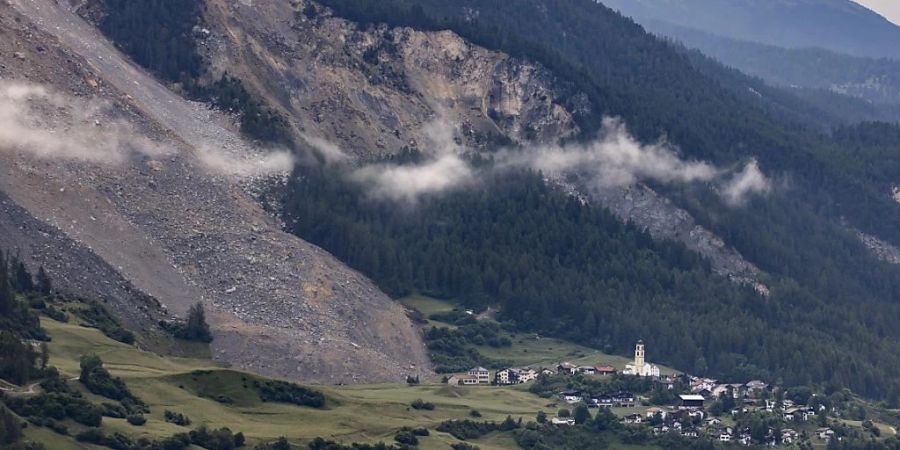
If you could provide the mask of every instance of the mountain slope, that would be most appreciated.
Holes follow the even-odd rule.
[[[709,33],[653,20],[643,20],[642,24],[654,33],[671,38],[753,76],[758,76],[773,84],[782,86],[824,89],[862,99],[877,104],[900,104],[900,83],[896,75],[900,68],[900,61],[854,57],[819,49],[789,49],[726,38]]]
[[[51,1],[15,1],[4,8],[4,44],[14,47],[2,55],[20,54],[4,61],[2,79],[21,83],[7,88],[15,96],[23,82],[32,91],[57,90],[50,99],[76,105],[58,120],[73,120],[75,125],[68,134],[75,143],[81,134],[111,141],[117,132],[126,133],[127,141],[145,142],[159,152],[106,154],[111,161],[97,160],[98,153],[74,154],[79,148],[51,147],[63,151],[53,159],[28,155],[29,146],[6,148],[0,154],[5,170],[1,187],[13,202],[95,253],[146,294],[154,296],[176,315],[198,300],[205,302],[216,338],[212,346],[215,359],[268,375],[323,382],[394,381],[410,370],[428,372],[429,365],[421,340],[399,304],[393,302],[360,274],[347,268],[327,253],[284,232],[241,187],[260,186],[272,174],[270,158],[240,139],[223,116],[180,98],[121,56],[99,33],[61,5]],[[80,110],[92,112],[79,98],[106,105],[88,119],[90,130],[79,128]],[[67,267],[66,277],[82,276],[79,267]]]
[[[816,128],[789,117],[809,105],[795,97],[794,105],[779,114],[764,97],[783,94],[777,89],[738,88],[748,80],[707,58],[699,62],[682,50],[647,34],[643,29],[595,2],[577,0],[488,2],[470,1],[369,2],[349,0],[326,0],[339,15],[361,23],[366,30],[380,27],[379,22],[428,30],[448,28],[481,45],[538,61],[575,87],[567,97],[583,92],[595,107],[576,117],[587,141],[599,127],[597,120],[604,115],[620,116],[643,142],[652,142],[662,136],[678,145],[684,156],[732,166],[755,156],[764,172],[778,179],[768,197],[755,198],[738,208],[722,202],[715,185],[692,184],[652,185],[654,189],[771,277],[772,296],[768,300],[737,308],[732,328],[745,337],[766,333],[753,328],[755,323],[786,327],[782,350],[795,356],[766,352],[753,352],[748,346],[756,346],[716,328],[703,333],[684,320],[675,320],[680,308],[660,307],[657,311],[666,325],[650,326],[613,319],[614,313],[599,317],[600,326],[628,334],[642,333],[645,340],[674,343],[672,335],[685,336],[674,345],[679,349],[700,347],[704,359],[693,360],[685,353],[678,353],[677,366],[712,369],[720,375],[736,367],[772,370],[794,383],[832,381],[878,396],[895,388],[882,370],[883,360],[858,346],[863,341],[889,352],[897,341],[882,334],[892,327],[873,311],[897,311],[898,268],[878,261],[847,225],[892,242],[900,240],[895,228],[900,212],[890,195],[891,186],[860,173],[849,173],[842,168],[849,150]],[[585,303],[581,309],[567,311],[560,305],[548,312],[560,320],[558,330],[575,332],[581,339],[609,339],[602,335],[581,334],[583,315],[605,292],[569,290],[551,293],[552,287],[542,287],[538,292],[516,292],[519,298],[564,298]],[[826,341],[829,348],[841,348],[868,361],[856,375],[834,367],[814,367],[812,345]],[[525,301],[525,311],[506,305],[518,320],[527,313],[544,318],[548,313]],[[432,259],[422,270],[462,270],[458,265]],[[347,227],[369,226],[370,216],[357,212]],[[699,295],[711,310],[724,308],[711,296]],[[374,222],[388,234],[397,232],[376,216]],[[641,299],[634,309],[653,308],[653,299]],[[561,225],[549,216],[542,225],[552,229]],[[464,238],[450,233],[446,238],[465,246]],[[375,275],[378,265],[360,266],[362,270]],[[621,352],[625,341],[608,340]],[[491,287],[486,281],[482,286],[489,302]],[[805,368],[784,366],[788,360],[800,363]],[[499,229],[516,229],[514,220]],[[553,328],[553,324],[541,323],[539,329]],[[568,286],[558,281],[547,286]],[[388,247],[386,255],[397,254]]]
[[[817,47],[856,56],[900,58],[900,53],[895,44],[900,38],[900,28],[876,13],[850,0],[602,0],[603,4],[639,20],[652,19],[709,32],[722,36],[788,48],[802,48]]]

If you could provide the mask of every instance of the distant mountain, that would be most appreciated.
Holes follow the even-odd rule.
[[[659,20],[716,34],[722,36],[790,48],[805,48],[816,47],[858,56],[900,58],[900,28],[876,13],[850,0],[601,0],[605,5],[637,20]]]
[[[641,22],[644,27],[655,34],[676,40],[688,47],[699,51],[747,74],[762,78],[768,82],[779,86],[822,89],[862,99],[875,104],[900,104],[900,61],[882,58],[855,57],[818,48],[793,49],[734,39],[661,21],[646,19]]]

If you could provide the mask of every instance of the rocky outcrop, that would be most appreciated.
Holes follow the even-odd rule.
[[[353,23],[332,16],[327,8],[308,2],[258,1],[252,3],[223,0],[210,0],[204,17],[212,33],[201,46],[213,65],[213,73],[232,73],[250,84],[256,91],[284,110],[300,132],[336,143],[349,153],[360,156],[396,151],[408,144],[421,141],[423,125],[438,117],[461,127],[469,147],[482,148],[497,142],[552,142],[580,131],[572,116],[589,105],[583,95],[579,104],[563,105],[558,102],[567,87],[543,67],[469,44],[453,32],[421,32],[406,28],[373,27],[362,29]],[[299,12],[309,4],[316,13],[313,18]]]
[[[900,264],[900,249],[893,245],[875,236],[864,233],[859,230],[853,230],[865,247],[870,250],[875,257],[882,261],[892,264]]]
[[[312,1],[290,3],[259,0],[252,3],[212,0],[206,14],[206,23],[214,32],[203,44],[207,54],[219,72],[237,73],[286,110],[302,132],[327,139],[359,157],[369,157],[373,153],[392,152],[412,142],[420,142],[423,125],[437,116],[460,127],[466,147],[477,149],[501,142],[528,144],[556,142],[580,133],[574,118],[591,110],[585,95],[568,95],[571,87],[562,83],[542,66],[477,47],[450,32],[422,32],[407,28],[371,27],[363,29],[354,24],[332,16],[329,10]],[[679,240],[708,258],[716,272],[767,293],[768,289],[759,282],[760,270],[686,213],[643,185],[627,188],[606,190],[593,196],[624,220],[630,220],[647,229],[655,238]],[[560,98],[580,99],[568,104],[560,104]],[[314,15],[298,13],[310,5]]]

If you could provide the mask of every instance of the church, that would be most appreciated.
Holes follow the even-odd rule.
[[[635,350],[634,361],[628,364],[623,372],[626,375],[634,375],[644,377],[660,377],[660,370],[658,366],[651,363],[645,362],[645,352],[643,340],[639,340],[636,345]]]

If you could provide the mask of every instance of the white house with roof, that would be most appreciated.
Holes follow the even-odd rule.
[[[485,368],[479,366],[468,371],[467,377],[462,380],[464,385],[489,385],[491,381],[490,378],[490,372]]]

